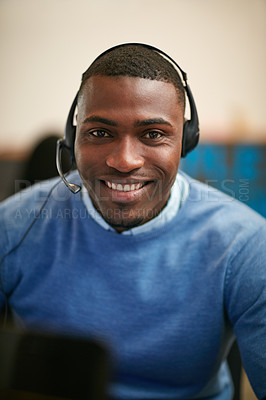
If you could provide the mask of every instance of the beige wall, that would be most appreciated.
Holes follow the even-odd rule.
[[[234,131],[236,137],[241,131],[241,140],[261,140],[265,137],[266,127],[266,82],[265,78],[266,64],[265,40],[266,34],[266,0],[77,0],[0,0],[0,86],[1,121],[0,128],[0,149],[23,149],[49,129],[63,131],[64,124],[70,104],[79,84],[81,74],[98,54],[110,46],[123,42],[132,41],[146,42],[159,47],[172,55],[188,74],[190,84],[197,102],[201,123],[203,139],[224,140]]]

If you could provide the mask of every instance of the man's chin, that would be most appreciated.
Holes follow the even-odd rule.
[[[149,209],[119,209],[115,208],[115,209],[109,208],[111,209],[105,209],[102,213],[100,209],[98,211],[106,222],[117,231],[120,232],[134,228],[144,224],[145,223],[154,218],[158,215],[160,211],[151,208]]]
[[[160,205],[156,205],[153,209],[152,204],[148,207],[146,206],[140,207],[134,206],[130,207],[124,204],[116,205],[116,207],[108,206],[99,202],[97,202],[92,199],[94,206],[98,212],[107,223],[117,231],[120,232],[134,228],[139,226],[153,219],[158,216],[162,209]]]
[[[140,218],[130,219],[126,219],[108,218],[103,216],[103,217],[108,224],[114,229],[118,232],[121,232],[132,229],[145,223],[144,219],[139,217]]]

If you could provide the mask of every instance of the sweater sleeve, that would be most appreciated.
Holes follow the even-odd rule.
[[[266,396],[266,244],[266,224],[248,239],[229,265],[226,279],[225,302],[229,318],[233,325],[240,351],[244,367],[257,398],[261,399]]]
[[[3,214],[2,210],[0,210],[0,230],[1,234],[0,247],[0,312],[1,312],[4,306],[5,300],[5,292],[4,273],[4,265],[6,256],[8,252],[8,240],[6,228],[4,221]]]
[[[8,256],[20,243],[22,241],[28,230],[31,226],[41,206],[45,199],[45,192],[37,191],[37,184],[35,188],[31,187],[23,191],[18,193],[0,203],[0,230],[1,234],[0,245],[0,310],[2,309],[5,299],[6,286],[8,279],[8,275],[10,271],[11,267],[8,263]],[[14,265],[12,265],[12,269],[14,269]]]

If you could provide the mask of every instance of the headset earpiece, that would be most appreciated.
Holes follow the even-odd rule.
[[[65,128],[64,139],[60,139],[57,141],[56,158],[56,163],[58,172],[61,178],[70,191],[75,194],[81,190],[81,186],[68,182],[66,179],[63,172],[62,167],[61,157],[63,149],[67,149],[70,154],[72,162],[72,166],[75,163],[74,146],[76,131],[76,127],[73,123],[74,116],[77,103],[78,93],[77,93],[71,106],[68,116]]]
[[[197,146],[199,139],[199,124],[197,111],[196,106],[190,87],[186,84],[185,88],[189,102],[190,106],[190,120],[188,120],[184,123],[182,141],[182,146],[181,157],[184,157]]]
[[[78,93],[77,93],[74,99],[69,112],[65,128],[64,137],[64,146],[70,151],[73,163],[75,160],[74,151],[74,147],[76,132],[76,127],[73,122],[75,113],[75,111],[77,104]]]

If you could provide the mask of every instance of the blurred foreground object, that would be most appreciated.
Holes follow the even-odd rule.
[[[55,335],[13,330],[0,330],[0,398],[5,400],[34,399],[82,399],[104,400],[108,381],[108,360],[107,351],[102,344],[92,339],[76,338]]]

